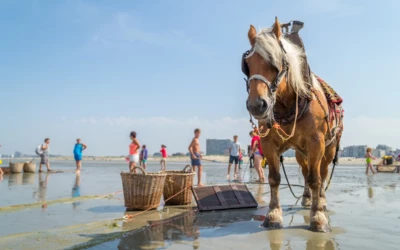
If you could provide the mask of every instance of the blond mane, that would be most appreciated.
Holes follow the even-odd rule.
[[[309,96],[309,90],[306,84],[303,79],[303,70],[302,72],[304,61],[303,59],[304,53],[301,48],[300,48],[282,36],[280,37],[281,41],[284,48],[286,52],[286,57],[289,64],[289,72],[288,83],[299,96]],[[265,28],[260,31],[257,35],[255,39],[255,43],[254,48],[255,52],[259,53],[264,60],[271,64],[278,69],[282,69],[282,64],[283,52],[271,28]]]

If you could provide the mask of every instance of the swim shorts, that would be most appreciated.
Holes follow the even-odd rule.
[[[40,157],[41,159],[40,164],[48,164],[49,163],[48,156],[47,154],[41,154]]]
[[[200,155],[201,154],[196,153],[193,154],[197,157],[197,159],[193,159],[191,156],[191,165],[194,166],[199,166],[203,165],[201,164]]]
[[[130,162],[139,163],[139,155],[137,154],[131,154],[133,155],[129,155],[129,160]]]
[[[229,162],[231,165],[234,161],[236,165],[237,164],[239,163],[239,157],[238,156],[234,156],[230,155]]]

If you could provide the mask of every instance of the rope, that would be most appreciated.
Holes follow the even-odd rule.
[[[298,114],[298,93],[296,93],[296,107],[294,123],[291,134],[289,135],[283,130],[279,124],[275,122],[273,125],[273,126],[276,130],[277,133],[281,138],[284,141],[288,140],[294,136],[295,131],[297,122]],[[282,131],[287,138],[285,138],[278,132],[281,131]]]
[[[248,167],[250,163],[250,156],[249,159],[246,165],[246,167],[242,177],[242,181],[243,180],[247,171]]]
[[[302,197],[300,196],[296,196],[293,191],[292,188],[292,186],[289,181],[287,175],[283,162],[283,157],[281,154],[280,158],[280,162],[282,166],[282,168],[284,172],[285,177],[288,185],[291,192],[294,197],[294,198],[299,199]]]

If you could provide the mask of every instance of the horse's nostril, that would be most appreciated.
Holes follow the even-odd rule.
[[[267,108],[267,103],[265,99],[261,99],[261,108],[262,110],[266,110]]]

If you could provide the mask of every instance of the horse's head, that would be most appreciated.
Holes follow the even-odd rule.
[[[247,101],[247,110],[257,119],[266,119],[271,122],[273,118],[273,111],[277,93],[283,91],[287,86],[286,81],[289,69],[287,57],[282,42],[287,43],[282,36],[280,22],[276,19],[272,28],[263,29],[258,34],[255,28],[251,25],[247,35],[252,48],[243,55],[242,64],[242,70],[248,76],[247,85],[249,95]]]

